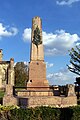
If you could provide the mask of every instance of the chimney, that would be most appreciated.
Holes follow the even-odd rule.
[[[2,61],[3,53],[2,55],[2,51],[4,50],[0,49],[0,61]]]

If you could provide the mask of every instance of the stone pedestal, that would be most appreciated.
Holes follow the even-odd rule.
[[[27,84],[27,87],[35,87],[35,88],[32,88],[32,89],[43,89],[43,90],[46,89],[46,90],[49,89],[49,84],[48,84],[48,81],[46,80],[46,64],[43,61],[31,61],[29,66],[29,80]],[[31,89],[31,88],[30,88]]]
[[[17,100],[17,98],[13,96],[13,86],[12,85],[8,85],[7,83],[6,87],[6,91],[5,94],[3,98],[3,105],[5,106],[18,105]]]

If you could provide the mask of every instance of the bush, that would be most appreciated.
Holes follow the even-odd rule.
[[[60,120],[71,120],[73,113],[73,112],[71,108],[61,108],[60,111],[61,111]]]
[[[21,109],[15,109],[10,111],[11,113],[10,120],[59,120],[60,112],[60,110],[58,109],[47,107],[37,107],[35,108]]]
[[[80,106],[75,106],[77,107],[72,107],[71,109],[73,114],[72,117],[72,119],[70,120],[80,120]]]
[[[15,107],[17,106],[7,106],[9,107],[4,106],[0,106],[0,120],[80,120],[80,106],[65,108],[58,108],[44,107],[28,108],[24,109],[20,108]]]

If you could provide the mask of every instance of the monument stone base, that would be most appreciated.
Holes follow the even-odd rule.
[[[18,101],[16,97],[14,97],[13,92],[13,86],[9,84],[6,85],[6,90],[5,94],[3,98],[3,105],[6,106],[18,105]]]
[[[72,106],[76,106],[77,104],[77,99],[74,88],[74,85],[70,85],[72,84],[68,85],[67,84],[66,93],[67,94],[60,96],[61,95],[55,96],[54,95],[54,89],[44,90],[40,89],[36,90],[17,90],[16,92],[19,99],[19,106],[26,107],[31,107],[44,106],[48,106],[62,108]]]
[[[49,88],[49,84],[47,79],[46,78],[46,65],[44,61],[31,61],[29,65],[29,81],[27,83],[27,89],[31,90],[34,89],[44,89],[48,90]],[[30,87],[35,87],[33,88],[28,88]]]
[[[20,100],[19,98],[19,102],[21,107],[26,107],[24,106],[28,107],[32,107],[45,106],[49,106],[54,107],[63,108],[71,106],[76,106],[77,104],[77,98],[73,96],[69,97],[65,97],[51,96],[46,96],[42,97],[39,96],[35,97],[25,97],[27,98],[23,97],[22,99],[22,96]],[[25,104],[26,105],[23,104],[24,102]]]

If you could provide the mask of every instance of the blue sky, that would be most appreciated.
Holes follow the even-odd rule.
[[[50,84],[63,84],[74,83],[76,75],[68,71],[66,64],[70,65],[69,61],[70,59],[68,50],[69,50],[73,47],[80,42],[80,11],[79,13],[80,7],[80,0],[4,0],[0,0],[0,49],[3,49],[3,54],[4,54],[3,58],[4,60],[8,60],[12,57],[14,58],[15,62],[23,61],[28,62],[30,61],[30,42],[32,22],[32,18],[36,16],[40,16],[42,20],[43,38],[44,49],[45,55],[45,61],[47,65],[47,80],[48,78]]]

